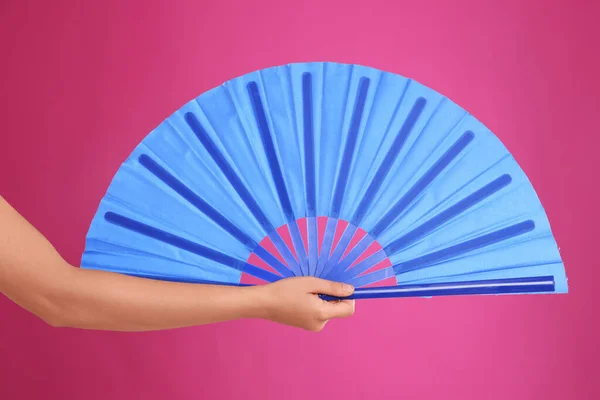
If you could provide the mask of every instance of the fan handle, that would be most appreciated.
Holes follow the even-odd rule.
[[[413,297],[424,297],[458,295],[474,295],[497,294],[526,293],[550,293],[555,291],[555,284],[553,276],[541,276],[537,277],[531,277],[457,282],[390,286],[366,288],[357,288],[352,295],[343,298],[326,295],[318,295],[324,300],[330,301],[348,299],[371,299],[390,298]]]

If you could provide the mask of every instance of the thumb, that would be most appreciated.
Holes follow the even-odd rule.
[[[338,297],[346,297],[350,295],[354,292],[354,286],[344,283],[325,280],[316,277],[313,281],[312,287],[310,290],[314,293],[319,294],[323,294]]]

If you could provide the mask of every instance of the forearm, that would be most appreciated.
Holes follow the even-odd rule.
[[[94,329],[100,329],[124,331],[141,331],[184,327],[244,318],[265,317],[266,299],[260,288],[247,288],[163,282],[124,276],[107,272],[73,269],[69,275],[69,280],[47,298],[51,305],[52,325]]]
[[[0,196],[0,291],[17,303],[54,326],[65,326],[95,329],[122,330],[147,330],[173,328],[248,317],[263,317],[265,298],[262,289],[175,283],[136,278],[110,272],[84,270],[70,266],[58,253],[46,238],[24,219]]]
[[[6,295],[20,305],[53,326],[118,331],[143,331],[176,328],[244,318],[255,318],[266,317],[267,297],[260,287],[236,287],[165,282],[127,276],[110,272],[87,270],[71,267],[64,261],[50,268],[44,267],[53,271],[52,277],[44,273],[29,277],[23,276],[23,283],[13,280],[11,285],[4,290]]]

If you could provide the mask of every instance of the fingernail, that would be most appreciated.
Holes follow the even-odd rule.
[[[353,289],[353,287],[351,285],[347,284],[343,284],[343,291],[346,293],[351,293]]]

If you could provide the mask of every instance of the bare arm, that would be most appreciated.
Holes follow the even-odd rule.
[[[352,289],[340,284],[313,278],[294,278],[267,285],[254,287],[235,287],[165,282],[132,277],[106,272],[79,269],[68,264],[58,253],[46,238],[23,218],[0,195],[0,291],[21,306],[54,326],[126,331],[156,330],[212,323],[243,318],[262,318],[313,331],[320,331],[329,319],[350,316],[354,311],[354,301],[323,302],[315,293],[345,296],[352,293]]]

